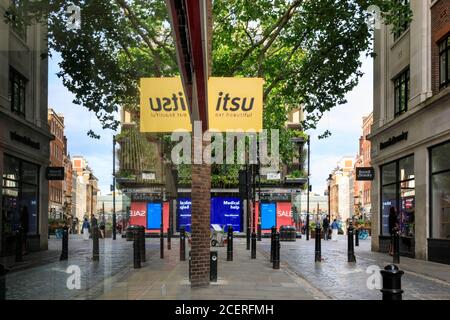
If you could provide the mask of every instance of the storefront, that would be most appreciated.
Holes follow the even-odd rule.
[[[49,160],[49,141],[51,137],[49,132],[22,120],[18,120],[14,117],[9,118],[0,112],[0,161],[1,194],[0,203],[2,214],[0,219],[1,233],[0,255],[14,255],[17,230],[21,227],[27,232],[27,251],[47,250],[48,228],[48,182],[45,177],[45,170]]]
[[[426,104],[418,106],[416,111],[406,118],[393,120],[391,124],[380,129],[375,129],[371,135],[372,147],[372,164],[376,172],[375,178],[372,189],[372,247],[374,251],[387,252],[391,240],[389,232],[388,218],[390,210],[394,208],[397,214],[400,231],[400,254],[404,256],[450,264],[450,107],[450,100],[448,96],[441,96]]]

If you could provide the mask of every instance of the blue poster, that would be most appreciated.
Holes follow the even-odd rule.
[[[262,203],[261,206],[261,228],[262,230],[266,230],[270,229],[274,226],[276,226],[276,204],[274,203]]]
[[[228,224],[232,226],[234,231],[237,232],[243,231],[241,229],[241,210],[240,199],[238,198],[226,197],[228,198],[218,197],[212,197],[211,200],[211,224],[218,224],[226,231]]]
[[[180,226],[185,226],[187,232],[191,232],[191,220],[192,206],[191,199],[189,198],[179,198],[177,204],[177,213],[178,217],[177,222],[177,231],[180,231]]]
[[[147,206],[147,229],[160,229],[161,225],[161,218],[162,210],[161,203],[148,203]]]

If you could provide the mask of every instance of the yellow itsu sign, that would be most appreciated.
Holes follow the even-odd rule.
[[[184,94],[182,83],[180,78],[140,78],[140,132],[172,132],[181,129],[191,131],[191,124],[187,101]]]
[[[264,80],[261,78],[220,78],[210,77],[208,83],[208,110],[209,130],[222,132],[231,131],[247,131],[254,130],[258,132],[262,131],[263,99],[263,88]]]
[[[262,128],[263,102],[263,86],[264,80],[260,78],[213,78],[208,79],[208,114],[209,130],[219,132],[234,131],[238,132],[253,131],[260,132]],[[191,131],[192,127],[187,103],[180,78],[142,78],[140,84],[140,132],[171,132],[181,130]]]

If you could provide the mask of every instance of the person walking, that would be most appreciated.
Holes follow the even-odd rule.
[[[389,234],[390,232],[391,239],[389,247],[389,255],[393,256],[392,255],[394,254],[393,249],[393,236],[398,230],[398,225],[399,227],[397,212],[395,207],[391,206],[389,215],[388,220]]]
[[[339,227],[338,223],[336,219],[335,218],[332,224],[331,223],[332,235],[332,240],[334,241],[338,241],[338,231]]]
[[[328,240],[328,233],[329,225],[329,221],[326,215],[325,218],[324,218],[322,223],[324,235],[324,239],[325,241]]]
[[[90,224],[87,218],[84,218],[84,221],[82,227],[83,239],[85,240],[89,240],[90,234]]]
[[[103,219],[100,223],[99,227],[101,235],[101,238],[105,238],[105,223]]]

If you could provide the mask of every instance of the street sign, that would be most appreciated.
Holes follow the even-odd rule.
[[[356,180],[359,181],[370,181],[374,180],[374,174],[375,176],[374,168],[372,167],[357,167],[356,170]]]
[[[280,180],[281,178],[281,173],[267,173],[267,180]]]
[[[49,180],[64,180],[64,167],[47,167],[46,172],[46,179]]]
[[[142,179],[145,180],[156,180],[156,173],[154,172],[143,172],[142,175]]]

